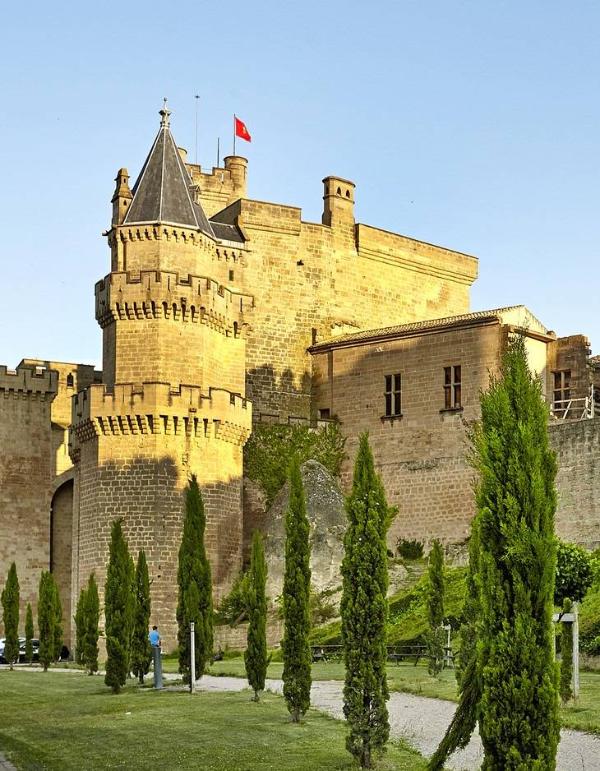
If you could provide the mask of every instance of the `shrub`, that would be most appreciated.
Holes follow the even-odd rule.
[[[424,548],[422,543],[416,540],[407,540],[403,538],[399,538],[396,545],[397,555],[405,559],[412,560],[420,559],[423,555]]]
[[[115,520],[112,525],[105,591],[105,620],[107,657],[106,664],[105,683],[112,689],[113,693],[118,693],[125,684],[129,671],[129,663],[133,618],[132,564],[126,540],[123,535],[121,520]]]
[[[557,548],[556,580],[555,582],[554,601],[557,606],[562,606],[564,600],[568,598],[573,601],[578,602],[582,600],[589,589],[592,585],[594,576],[592,559],[591,554],[581,547],[575,544],[558,541]]]
[[[1,595],[1,599],[3,610],[3,622],[5,638],[4,658],[9,663],[11,671],[13,668],[13,664],[18,661],[19,655],[19,638],[18,634],[19,620],[19,585],[16,568],[16,564],[13,562],[10,567],[4,588]]]
[[[264,552],[262,537],[259,531],[254,531],[248,589],[248,608],[249,624],[247,634],[247,647],[244,655],[244,659],[248,682],[254,693],[254,701],[259,701],[259,692],[264,690],[266,673],[268,664],[266,637],[266,624],[267,606],[266,591],[267,569]]]
[[[229,593],[224,597],[215,613],[215,622],[218,624],[227,624],[234,626],[242,622],[247,618],[248,608],[248,594],[250,577],[248,572],[240,572],[234,582]]]

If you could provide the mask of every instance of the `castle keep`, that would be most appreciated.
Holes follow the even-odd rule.
[[[24,359],[14,372],[0,366],[0,575],[5,575],[11,561],[16,560],[23,602],[35,602],[40,571],[51,567],[59,582],[67,633],[74,610],[72,602],[92,570],[103,588],[111,523],[120,516],[132,553],[145,548],[151,574],[153,609],[168,646],[174,643],[177,557],[182,525],[182,492],[191,473],[199,478],[207,515],[206,539],[217,597],[228,589],[241,567],[244,541],[258,515],[256,497],[244,476],[243,449],[254,425],[260,422],[313,425],[336,419],[347,440],[348,457],[341,480],[347,482],[359,433],[368,428],[389,500],[400,508],[390,538],[464,540],[472,514],[471,473],[465,461],[466,429],[478,415],[478,393],[497,369],[508,334],[525,330],[532,367],[540,374],[553,414],[552,436],[561,462],[559,531],[589,545],[598,542],[599,433],[591,387],[600,388],[600,364],[583,336],[559,339],[523,306],[471,313],[468,290],[477,276],[477,258],[354,222],[354,183],[332,175],[323,180],[323,221],[306,223],[297,207],[252,200],[247,197],[248,161],[236,155],[209,171],[187,161],[185,151],[176,146],[165,105],[158,133],[133,187],[124,167],[117,173],[109,230],[110,272],[95,285],[96,318],[102,331],[102,372],[88,365]]]

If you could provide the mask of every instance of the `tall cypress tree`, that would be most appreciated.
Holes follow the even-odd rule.
[[[85,588],[81,588],[74,617],[76,638],[74,661],[79,664],[84,664],[84,658],[83,654],[85,630],[86,601],[87,597]]]
[[[445,633],[442,627],[444,614],[444,557],[442,548],[439,540],[435,539],[429,557],[429,565],[428,574],[429,582],[427,603],[429,628],[427,637],[429,660],[429,673],[434,676],[438,675],[443,668]]]
[[[34,636],[34,626],[32,608],[30,603],[27,603],[26,611],[25,630],[25,659],[30,664],[33,660],[33,645],[32,641]]]
[[[132,643],[131,669],[134,675],[138,677],[140,684],[144,683],[144,675],[148,673],[152,659],[152,649],[149,641],[148,634],[151,611],[150,586],[148,568],[145,553],[142,549],[138,555],[135,576],[135,586],[134,590],[135,598],[134,625]]]
[[[13,562],[9,569],[5,586],[2,592],[1,599],[3,610],[3,620],[5,639],[4,657],[6,662],[10,664],[10,669],[13,670],[13,664],[18,661],[19,655],[19,638],[18,634],[19,618],[19,585],[15,561]]]
[[[133,611],[131,579],[131,561],[127,544],[123,535],[121,520],[115,520],[112,525],[105,591],[105,627],[107,656],[105,682],[117,694],[125,684],[129,669],[129,661]]]
[[[100,610],[98,590],[94,572],[89,577],[87,587],[85,591],[84,620],[82,654],[82,660],[90,676],[98,671],[98,656],[99,622]]]
[[[285,548],[285,565],[283,590],[284,636],[282,642],[283,666],[283,691],[287,706],[294,722],[298,722],[310,707],[311,671],[311,652],[309,642],[310,620],[310,585],[311,575],[310,566],[309,523],[306,511],[306,504],[298,459],[292,462],[290,473],[290,496],[285,522],[286,539]]]
[[[55,662],[60,660],[63,644],[62,606],[58,587],[54,575],[50,572],[50,584],[52,588],[53,598],[54,624],[53,647],[53,656]]]
[[[181,545],[179,551],[178,574],[178,601],[176,613],[178,625],[179,670],[183,675],[184,682],[190,683],[190,622],[195,621],[195,679],[199,678],[204,672],[213,652],[213,630],[212,589],[211,572],[204,543],[205,519],[204,507],[196,477],[192,475],[185,493],[185,513]]]
[[[552,621],[556,555],[554,531],[556,461],[548,440],[548,409],[542,397],[540,382],[529,372],[524,337],[518,337],[510,343],[503,362],[502,375],[481,398],[482,417],[480,429],[474,438],[480,476],[475,496],[479,513],[481,622],[479,626],[480,674],[483,683],[479,726],[485,752],[484,769],[528,767],[554,769],[559,733],[556,665],[553,660]]]
[[[374,755],[384,750],[389,736],[389,722],[386,702],[389,697],[386,675],[386,651],[387,591],[388,583],[386,533],[389,522],[389,513],[382,484],[375,472],[372,454],[366,433],[361,435],[355,465],[352,491],[346,503],[348,522],[344,540],[345,553],[342,565],[343,589],[341,605],[342,635],[346,673],[344,691],[344,714],[351,729],[346,744],[347,748],[358,760],[363,768],[373,767]]]
[[[482,769],[554,769],[559,735],[557,667],[553,660],[552,621],[556,557],[554,530],[556,460],[549,446],[547,426],[548,410],[542,396],[541,385],[528,368],[524,337],[517,337],[510,342],[502,362],[501,378],[492,380],[489,391],[481,395],[482,422],[475,428],[473,463],[478,473],[476,492],[477,513],[473,526],[478,557],[471,556],[471,567],[476,569],[471,615],[478,618],[465,638],[475,650],[461,676],[461,697],[455,718],[434,759],[468,742],[466,734],[477,718],[485,755]]]
[[[40,662],[46,672],[51,663],[55,660],[54,655],[55,651],[56,621],[55,600],[54,581],[49,571],[42,571],[39,584],[38,603],[39,656]]]
[[[260,533],[256,530],[253,535],[248,596],[248,611],[249,625],[247,635],[247,648],[244,655],[245,666],[248,682],[254,693],[254,701],[259,701],[260,691],[264,690],[267,667],[266,619],[267,611],[266,590],[267,568],[264,552],[263,541]]]
[[[456,674],[459,694],[459,703],[452,720],[438,748],[430,760],[428,767],[432,771],[439,771],[443,768],[448,757],[456,750],[466,747],[477,724],[479,704],[481,696],[481,686],[477,668],[477,625],[480,609],[478,578],[479,541],[477,523],[477,517],[473,521],[469,547],[469,566],[466,582],[466,593],[460,634],[460,649],[457,660]]]

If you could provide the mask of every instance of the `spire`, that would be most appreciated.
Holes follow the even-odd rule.
[[[161,128],[168,128],[170,123],[170,117],[171,111],[167,107],[167,97],[163,97],[163,108],[158,112],[161,116]]]
[[[193,190],[193,183],[182,159],[170,130],[170,111],[165,97],[163,107],[159,112],[161,119],[160,127],[151,149],[132,190],[133,198],[122,224],[165,223],[197,229],[214,238],[213,230]]]

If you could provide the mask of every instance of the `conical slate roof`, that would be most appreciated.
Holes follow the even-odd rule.
[[[169,127],[169,112],[165,106],[161,111],[161,126],[132,191],[133,199],[122,224],[167,223],[200,230],[213,238],[215,237],[211,226],[199,203],[194,201],[191,191],[192,181],[181,158]]]

